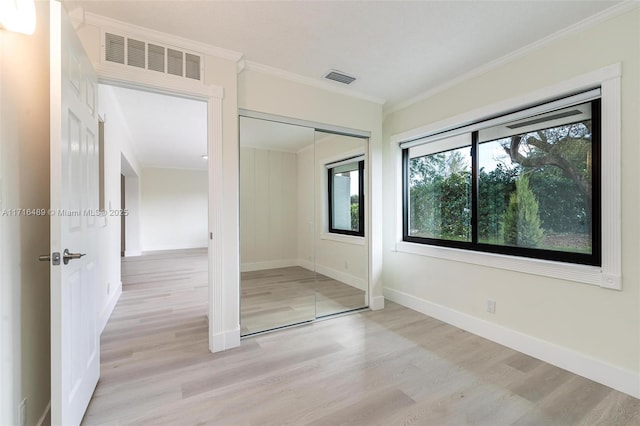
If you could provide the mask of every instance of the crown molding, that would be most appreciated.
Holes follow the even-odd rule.
[[[474,69],[468,72],[410,98],[399,102],[386,104],[383,113],[384,118],[392,114],[433,96],[466,81],[493,70],[542,48],[558,40],[580,31],[596,25],[609,19],[623,14],[640,7],[640,3],[636,0],[626,0],[552,34]]]
[[[387,100],[372,96],[344,87],[337,86],[332,83],[305,76],[248,60],[244,60],[244,65],[241,71],[247,70],[259,72],[277,77],[294,82],[310,86],[340,94],[346,96],[357,98],[378,104],[384,105]]]
[[[242,53],[214,46],[204,43],[158,31],[139,26],[81,10],[75,10],[71,15],[74,20],[79,22],[79,25],[87,24],[124,32],[125,34],[142,38],[158,42],[166,45],[178,47],[211,56],[222,58],[236,62],[241,60],[243,56]]]

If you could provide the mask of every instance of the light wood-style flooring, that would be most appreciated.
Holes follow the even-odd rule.
[[[245,272],[241,273],[241,326],[243,335],[312,320],[316,318],[343,312],[367,306],[365,292],[339,281],[301,267],[288,267],[274,269]]]
[[[207,349],[206,290],[206,260],[191,252],[179,255],[145,256],[123,260],[123,294],[102,336],[102,376],[83,422],[87,425],[101,424],[188,425],[524,425],[640,425],[640,401],[616,391],[390,302],[383,311],[368,311],[245,339],[239,348],[212,355]]]

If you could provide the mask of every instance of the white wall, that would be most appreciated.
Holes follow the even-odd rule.
[[[477,331],[502,336],[518,336],[520,350],[541,348],[547,359],[568,368],[577,368],[587,377],[605,376],[610,386],[637,390],[640,378],[640,247],[640,227],[636,215],[640,207],[640,194],[638,190],[640,147],[638,143],[640,108],[637,101],[640,88],[640,12],[636,10],[554,41],[510,62],[446,89],[387,117],[384,123],[384,278],[386,295]],[[524,94],[618,62],[622,63],[622,223],[623,234],[622,251],[623,291],[612,291],[590,285],[395,251],[397,223],[392,219],[396,217],[398,183],[394,168],[398,148],[388,142],[391,135],[403,132],[487,105]],[[496,313],[492,315],[484,310],[488,298],[497,301]]]
[[[50,398],[50,323],[49,264],[38,260],[38,255],[49,253],[49,216],[29,216],[13,217],[2,215],[0,219],[0,425],[17,424],[17,412],[20,401],[27,399],[27,424],[35,424],[44,413]],[[49,209],[49,3],[37,2],[37,28],[34,35],[28,36],[0,30],[0,209],[34,208]]]
[[[126,162],[127,166],[126,175],[134,177],[140,173],[140,168],[132,147],[132,138],[117,101],[110,86],[99,85],[98,98],[98,111],[100,116],[104,121],[104,156],[105,208],[109,211],[118,211],[122,208],[121,203],[121,183],[122,163]],[[98,260],[100,281],[98,286],[99,326],[103,329],[122,291],[121,272],[121,222],[120,217],[107,214],[105,226],[99,229],[98,236],[100,240]],[[139,212],[133,207],[129,215],[135,220]]]
[[[142,250],[147,251],[198,248],[208,247],[208,223],[207,214],[208,192],[207,171],[143,167],[140,188],[140,219],[141,241]]]
[[[257,270],[293,266],[297,265],[297,231],[298,185],[297,155],[293,153],[247,147],[241,147],[240,154],[240,230],[241,266],[243,271]]]

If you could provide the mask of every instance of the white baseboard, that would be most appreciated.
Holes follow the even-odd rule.
[[[102,311],[99,318],[99,333],[101,334],[105,327],[119,299],[122,293],[122,282],[118,282],[115,289],[114,288],[110,296],[110,297]]]
[[[132,257],[141,256],[142,252],[138,250],[125,250],[124,255],[124,257]]]
[[[383,288],[385,298],[409,308],[513,349],[627,394],[640,399],[640,375],[631,371],[612,365],[584,354],[561,346],[496,324],[417,297],[391,288]]]
[[[200,249],[207,248],[209,243],[205,242],[203,243],[199,243],[177,244],[161,245],[153,246],[146,246],[142,248],[142,250],[136,255],[139,255],[143,253],[165,251],[177,250]],[[127,256],[127,252],[125,250],[125,256]]]
[[[315,265],[313,262],[302,259],[298,259],[297,264],[297,265],[310,271],[315,271]]]
[[[212,353],[220,352],[240,346],[240,328],[238,327],[237,329],[216,334],[210,335],[209,344],[209,348]]]
[[[370,304],[369,308],[374,311],[384,309],[385,300],[384,296],[378,296],[376,297],[372,297],[370,300]]]
[[[45,409],[43,413],[36,424],[36,426],[42,426],[50,410],[51,406],[51,404],[50,400]]]
[[[241,266],[241,272],[247,272],[272,269],[290,267],[298,266],[298,261],[294,259],[283,259],[279,260],[265,261],[260,262],[244,263]]]
[[[316,264],[315,270],[319,273],[328,277],[349,285],[353,287],[366,292],[368,290],[366,281],[358,277],[320,264]]]

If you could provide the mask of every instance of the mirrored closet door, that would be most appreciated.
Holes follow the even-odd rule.
[[[366,307],[368,298],[368,237],[366,233],[366,160],[367,139],[316,131],[315,144],[315,177],[316,219],[315,234],[316,254],[315,263],[316,317],[318,318]]]
[[[368,290],[368,237],[366,233],[366,156],[367,140],[317,131],[313,128],[240,116],[240,233],[241,267],[241,334],[245,336],[366,307]]]

